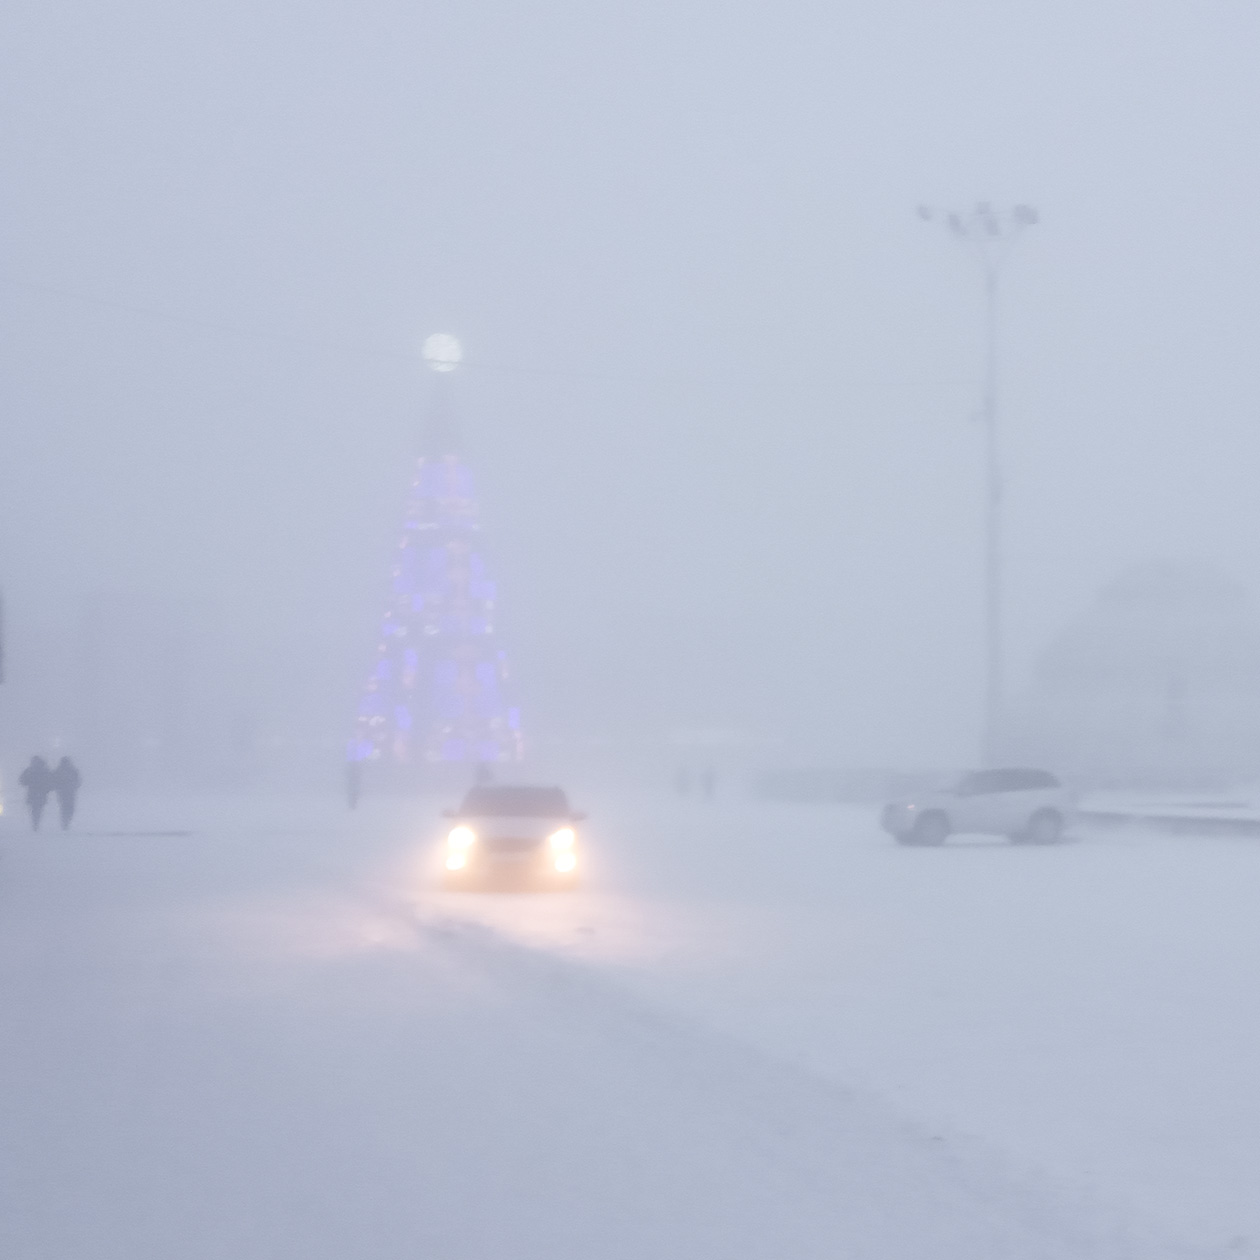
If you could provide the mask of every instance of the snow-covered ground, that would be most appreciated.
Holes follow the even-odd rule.
[[[589,885],[576,895],[444,895],[433,884],[436,806],[371,801],[350,817],[333,801],[92,801],[73,835],[27,836],[10,816],[0,834],[0,1252],[6,1260],[394,1260],[566,1260],[570,1257],[945,1260],[1260,1254],[1260,841],[1100,832],[1052,849],[957,841],[939,851],[891,846],[867,811],[626,796],[580,800],[592,810]]]

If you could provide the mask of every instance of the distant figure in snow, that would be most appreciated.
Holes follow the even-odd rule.
[[[26,789],[25,794],[26,803],[31,816],[33,830],[38,831],[47,799],[53,788],[52,773],[46,762],[41,756],[35,755],[20,776],[19,783]]]
[[[54,770],[50,773],[50,785],[58,800],[62,829],[67,830],[74,815],[78,791],[82,782],[80,773],[70,757],[63,756]]]
[[[362,785],[362,761],[355,759],[347,760],[345,771],[345,781],[348,805],[352,811],[356,808],[361,795]]]
[[[706,802],[711,802],[714,798],[716,787],[716,778],[714,770],[710,767],[705,769],[699,776],[701,795]]]

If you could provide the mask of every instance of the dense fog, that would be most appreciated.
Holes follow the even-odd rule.
[[[1260,1255],[1260,494],[1260,11],[1252,0],[638,0],[214,0],[6,0],[0,32],[0,1260],[1256,1260]]]
[[[425,334],[454,332],[467,353],[454,385],[500,588],[500,620],[533,753],[653,747],[703,731],[769,764],[961,764],[977,757],[982,657],[981,280],[973,258],[915,207],[1034,204],[1042,220],[1020,237],[1002,273],[1000,410],[1006,476],[1007,650],[1012,695],[1027,687],[1045,648],[1133,564],[1203,564],[1244,591],[1260,587],[1254,466],[1260,454],[1256,200],[1258,14],[1240,0],[1210,3],[684,4],[223,3],[212,6],[12,0],[0,40],[5,158],[0,572],[6,604],[7,675],[0,706],[7,761],[85,740],[83,672],[111,600],[113,634],[174,620],[216,706],[212,741],[238,758],[335,767],[370,660],[420,423],[434,383],[418,354]],[[127,668],[150,674],[155,656],[137,648]]]

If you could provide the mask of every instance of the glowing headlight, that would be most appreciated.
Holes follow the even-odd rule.
[[[551,834],[549,838],[549,843],[552,849],[558,852],[570,850],[574,847],[576,837],[572,828],[562,828]]]
[[[457,851],[464,851],[470,848],[476,841],[476,834],[470,827],[460,825],[453,828],[449,833],[447,842],[450,850]]]
[[[446,859],[445,865],[447,870],[455,871],[464,869],[467,864],[467,857],[465,852],[451,852]]]
[[[575,869],[577,860],[576,855],[572,852],[562,852],[555,857],[554,865],[556,870],[562,873],[571,871]]]

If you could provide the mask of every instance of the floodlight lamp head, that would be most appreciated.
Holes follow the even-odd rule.
[[[443,333],[435,333],[425,339],[422,349],[422,358],[431,370],[441,373],[448,373],[455,370],[462,361],[463,354],[461,345],[457,338],[452,335]]]

